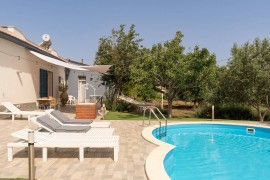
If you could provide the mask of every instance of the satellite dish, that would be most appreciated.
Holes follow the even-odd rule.
[[[50,41],[50,36],[47,34],[43,34],[42,37],[43,41]]]
[[[48,50],[52,43],[50,39],[50,36],[47,34],[43,34],[42,37],[43,43],[42,41],[39,45],[44,48]]]

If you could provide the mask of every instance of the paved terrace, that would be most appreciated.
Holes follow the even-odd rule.
[[[120,136],[120,145],[119,158],[118,162],[113,162],[113,151],[110,149],[91,149],[88,151],[85,150],[85,157],[83,162],[80,162],[78,158],[78,149],[58,149],[55,153],[54,149],[49,149],[48,154],[48,162],[42,162],[42,150],[38,148],[35,151],[36,179],[56,179],[60,180],[75,179],[93,179],[97,180],[101,179],[103,180],[120,179],[118,180],[131,179],[138,180],[147,179],[144,168],[145,160],[150,153],[156,146],[148,142],[142,138],[141,133],[143,129],[141,125],[142,121],[122,121],[112,121],[112,127],[115,128],[115,133]],[[24,128],[37,128],[36,124],[25,119],[16,118],[13,123],[10,119],[0,118],[0,126],[2,130],[0,132],[0,178],[28,178],[28,164],[27,151],[24,151],[24,148],[14,148],[14,160],[11,162],[7,161],[7,142],[16,141],[17,139],[11,136],[11,133]],[[74,117],[74,113],[66,113],[69,117]]]
[[[141,126],[142,121],[134,121],[114,120],[111,127],[115,128],[116,134],[120,136],[120,141],[119,162],[114,162],[112,158],[113,156],[113,151],[109,149],[92,149],[88,151],[85,151],[85,157],[83,162],[78,161],[78,149],[58,149],[55,153],[54,149],[49,149],[48,154],[48,162],[43,162],[42,159],[41,149],[36,149],[35,152],[36,179],[55,179],[59,180],[76,179],[82,179],[109,180],[113,179],[126,180],[130,179],[135,180],[140,180],[147,179],[144,168],[145,160],[150,153],[156,146],[148,142],[142,138],[141,133],[143,129]],[[16,178],[14,177],[28,178],[28,163],[27,152],[22,148],[14,148],[14,159],[11,163],[7,161],[7,150],[6,143],[17,140],[10,135],[10,133],[25,128],[37,128],[36,124],[32,122],[29,122],[25,119],[17,119],[13,122],[9,119],[0,118],[0,125],[2,129],[0,132],[0,178]],[[244,122],[250,124],[262,124],[258,122],[239,121],[242,123]],[[69,117],[74,117],[74,113],[66,113]],[[232,122],[237,123],[237,120]]]

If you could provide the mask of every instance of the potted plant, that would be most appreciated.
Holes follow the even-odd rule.
[[[68,85],[64,83],[60,83],[59,86],[59,91],[61,92],[60,96],[61,102],[63,106],[66,105],[66,104],[68,100],[68,95],[67,91],[68,89]]]

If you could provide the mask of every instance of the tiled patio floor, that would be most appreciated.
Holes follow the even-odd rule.
[[[119,162],[114,162],[112,158],[113,156],[113,151],[109,149],[92,149],[88,151],[85,151],[85,158],[83,162],[78,161],[78,149],[59,149],[55,153],[54,149],[50,149],[48,155],[48,162],[43,162],[42,159],[41,149],[37,149],[35,152],[36,157],[35,161],[36,171],[36,179],[65,180],[73,179],[76,180],[90,179],[99,180],[114,179],[129,180],[127,179],[136,180],[140,180],[147,179],[145,172],[144,166],[146,158],[156,146],[148,142],[142,138],[141,133],[143,129],[142,121],[112,120],[112,127],[115,128],[116,134],[120,136],[120,141]],[[37,126],[32,122],[25,120],[17,119],[13,122],[8,119],[0,119],[0,125],[1,129],[0,134],[0,178],[28,178],[28,165],[27,152],[25,152],[23,148],[14,148],[14,159],[11,163],[7,161],[7,143],[17,140],[9,134],[15,131],[25,128],[36,128]],[[264,123],[247,121],[238,121],[240,123],[251,124],[269,125],[268,123]],[[67,113],[68,116],[73,117],[75,116],[71,113]],[[237,121],[231,121],[236,124]]]
[[[74,179],[78,180],[87,179],[85,180],[92,179],[96,180],[103,179],[122,179],[120,180],[129,179],[139,179],[137,180],[147,179],[145,173],[144,166],[145,160],[149,154],[156,146],[144,140],[141,135],[143,128],[141,125],[141,121],[112,121],[112,127],[115,128],[116,134],[120,136],[120,141],[119,162],[114,162],[112,158],[113,156],[113,151],[109,149],[92,149],[85,153],[85,158],[83,162],[78,161],[78,149],[59,149],[56,153],[53,148],[49,150],[47,162],[42,162],[41,149],[37,149],[35,152],[36,157],[35,161],[36,171],[36,179],[57,179],[61,180]],[[0,133],[0,178],[13,178],[17,177],[28,178],[28,165],[27,152],[25,152],[23,148],[14,148],[14,159],[11,163],[7,161],[7,148],[6,144],[17,139],[10,136],[10,133],[25,128],[33,128],[37,127],[33,122],[29,122],[26,120],[17,119],[13,122],[10,120],[5,119],[0,121],[1,130]]]

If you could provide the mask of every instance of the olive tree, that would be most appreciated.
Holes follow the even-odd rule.
[[[167,111],[168,113],[168,117],[171,118],[172,116],[172,104],[175,99],[182,88],[184,83],[185,70],[184,69],[184,48],[181,44],[183,35],[179,30],[173,39],[162,43],[154,44],[150,50],[148,55],[143,57],[138,60],[139,62],[134,64],[131,69],[135,80],[134,81],[138,83],[143,83],[149,86],[156,87],[163,87],[165,90],[165,95],[168,101],[168,107]]]
[[[129,32],[125,32],[125,25],[121,25],[119,30],[112,29],[112,35],[108,37],[100,38],[98,50],[96,54],[95,64],[101,65],[106,64],[113,65],[108,73],[102,76],[102,81],[108,86],[110,90],[109,94],[111,94],[110,101],[111,99],[112,110],[116,110],[117,97],[121,92],[126,84],[130,81],[130,66],[137,57],[138,57],[140,49],[140,42],[143,40],[137,37],[140,35],[135,31],[135,25],[131,25],[128,31]]]
[[[187,54],[186,58],[185,59],[187,67],[186,72],[187,70],[187,75],[185,80],[186,86],[185,92],[184,90],[180,93],[184,93],[184,97],[187,100],[194,102],[194,106],[204,101],[208,101],[212,99],[214,93],[218,83],[216,70],[217,70],[215,54],[212,54],[205,48],[200,49],[199,46],[195,46],[194,51]]]
[[[260,121],[264,121],[265,116],[270,110],[269,102],[270,88],[270,44],[268,39],[259,40],[257,37],[252,44],[248,42],[241,46],[235,44],[231,50],[232,58],[227,67],[225,74],[221,80],[221,85],[223,89],[223,93],[224,97],[228,101],[245,104],[253,106],[257,110],[259,117]]]

